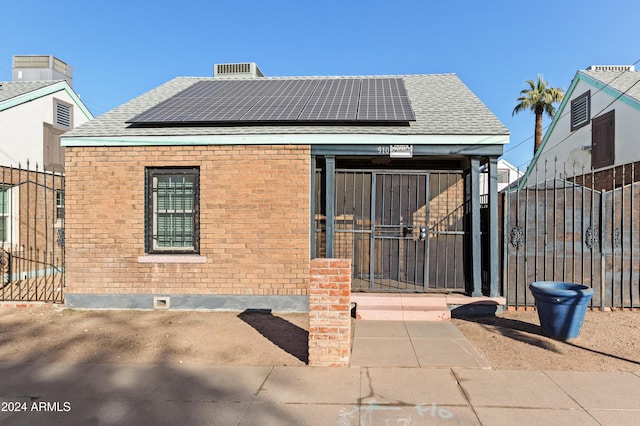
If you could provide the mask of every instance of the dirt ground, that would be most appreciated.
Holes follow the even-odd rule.
[[[242,312],[120,311],[85,311],[45,307],[41,308],[0,308],[0,361],[151,364],[258,365],[283,365],[304,366],[307,360],[308,318],[307,314],[282,314],[262,312]],[[535,369],[591,371],[640,371],[640,312],[588,312],[580,338],[570,342],[555,341],[542,335],[536,312],[507,312],[498,316],[451,320],[495,369]]]
[[[640,372],[640,311],[587,312],[579,338],[564,342],[554,340],[544,336],[540,327],[536,311],[511,311],[495,316],[452,320],[470,342],[487,360],[493,369],[541,370],[588,371],[631,371]]]

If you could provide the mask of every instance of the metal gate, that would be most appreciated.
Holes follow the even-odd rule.
[[[464,188],[462,172],[451,172],[351,170],[339,169],[335,171],[335,189],[334,252],[337,257],[352,259],[352,291],[424,292],[430,290],[464,290],[464,279],[463,250],[465,234],[464,227]],[[323,212],[323,180],[319,169],[316,181],[315,206],[315,256],[324,257],[326,220]]]
[[[637,172],[638,164],[629,164],[607,169],[603,171],[586,173],[565,179],[555,178],[558,170],[548,171],[545,164],[545,176],[531,175],[530,179],[540,183],[518,190],[503,192],[503,282],[508,305],[518,309],[534,305],[534,299],[528,287],[533,281],[567,281],[583,284],[593,288],[592,306],[601,309],[636,309],[640,307],[640,210],[640,176]],[[562,168],[563,174],[567,175],[566,169]]]
[[[64,282],[64,175],[36,169],[30,171],[28,162],[26,168],[0,167],[0,271],[2,278],[0,285],[0,301],[30,301],[62,303]]]

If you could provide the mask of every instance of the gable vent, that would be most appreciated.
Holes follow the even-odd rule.
[[[571,131],[577,130],[579,128],[588,124],[590,120],[590,91],[588,91],[583,94],[579,96],[571,101]]]
[[[55,106],[55,119],[56,125],[67,128],[71,128],[71,106],[56,101]]]
[[[615,71],[619,72],[630,71],[635,71],[635,66],[633,65],[593,65],[589,67],[588,66],[587,70],[592,71]]]
[[[218,64],[214,64],[214,78],[237,78],[241,77],[246,78],[252,78],[265,77],[258,67],[256,63],[249,62],[245,63],[240,63]]]

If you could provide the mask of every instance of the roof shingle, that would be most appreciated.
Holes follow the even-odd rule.
[[[0,102],[3,102],[21,95],[23,95],[48,86],[58,83],[60,81],[46,81],[20,81],[0,82]]]
[[[455,74],[429,74],[423,75],[389,76],[374,76],[381,77],[403,78],[416,120],[407,126],[385,125],[362,125],[320,126],[298,125],[274,126],[237,125],[231,126],[133,127],[125,122],[199,81],[213,79],[198,77],[178,77],[132,100],[65,134],[64,138],[150,136],[217,135],[280,134],[380,134],[409,135],[509,135],[508,130],[497,118],[462,82]],[[270,78],[330,78],[328,77],[266,77]],[[330,77],[331,78],[363,78],[355,76],[351,77]]]

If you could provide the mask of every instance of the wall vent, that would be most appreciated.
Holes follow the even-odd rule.
[[[593,65],[587,68],[588,71],[618,71],[616,72],[631,71],[631,72],[635,71],[635,65]]]
[[[170,308],[170,297],[154,297],[153,300],[153,309],[156,310],[169,310]]]
[[[214,77],[219,78],[252,78],[265,77],[258,67],[256,63],[250,62],[240,63],[216,64],[214,66]]]

